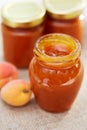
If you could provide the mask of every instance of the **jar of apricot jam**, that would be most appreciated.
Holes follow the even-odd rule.
[[[29,66],[30,61],[33,56],[33,48],[37,39],[41,36],[43,35],[44,29],[44,20],[45,12],[46,12],[44,7],[38,3],[37,3],[33,1],[29,1],[23,2],[24,1],[20,2],[16,2],[5,5],[2,9],[2,32],[3,40],[4,54],[5,60],[6,60],[12,63],[18,67],[21,68],[25,68]]]
[[[82,13],[85,6],[85,0],[61,0],[63,1],[59,0],[45,0],[45,4],[47,11],[46,23],[45,32],[46,34],[53,33],[61,33],[68,34],[74,37],[80,41],[81,44],[83,40],[83,35],[84,19],[84,15]]]
[[[81,86],[82,81],[83,77],[83,66],[79,58],[81,53],[81,46],[79,42],[72,37],[64,34],[49,34],[42,37],[38,40],[34,49],[34,57],[31,62],[30,65],[29,71],[30,77],[31,86],[34,93],[36,99],[41,108],[42,108],[47,111],[52,112],[63,112],[71,108],[72,105],[78,93]]]

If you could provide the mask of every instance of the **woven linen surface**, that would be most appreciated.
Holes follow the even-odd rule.
[[[84,37],[83,49],[82,54],[82,60],[84,67],[84,78],[83,83],[78,96],[72,107],[70,111],[60,114],[54,114],[46,112],[39,107],[35,101],[33,97],[31,101],[28,105],[20,108],[16,108],[9,106],[3,102],[2,101],[0,97],[0,130],[87,130],[87,19],[85,19]],[[19,74],[20,78],[27,79],[28,81],[28,70],[19,70]],[[4,60],[3,59],[2,54],[3,51],[2,48],[2,44],[1,37],[0,38],[0,61]],[[86,15],[85,16],[86,18]]]

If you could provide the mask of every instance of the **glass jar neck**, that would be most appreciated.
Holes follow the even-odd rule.
[[[34,52],[35,56],[38,60],[39,61],[42,63],[47,64],[45,65],[56,66],[63,66],[72,64],[77,60],[78,60],[79,57],[81,53],[81,46],[79,42],[75,39],[72,37],[68,35],[63,34],[59,34],[53,33],[55,34],[50,34],[43,36],[38,40],[34,49]]]
[[[60,22],[64,22],[65,23],[66,22],[71,23],[72,22],[76,22],[80,20],[80,19],[83,20],[84,18],[84,14],[82,14],[74,18],[69,19],[65,19],[61,18],[63,19],[59,18],[55,18],[50,15],[47,13],[46,16],[47,21],[48,19],[53,21]]]

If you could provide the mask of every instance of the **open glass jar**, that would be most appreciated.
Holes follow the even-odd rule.
[[[53,112],[62,112],[67,110],[70,109],[70,108],[76,97],[81,86],[82,81],[83,77],[83,66],[81,62],[79,57],[81,53],[81,46],[79,42],[72,37],[64,34],[49,34],[42,37],[38,40],[34,49],[34,57],[31,62],[30,65],[29,70],[31,86],[34,93],[37,101],[41,108],[45,109],[46,111]]]
[[[17,67],[21,68],[25,68],[29,66],[30,61],[33,56],[33,48],[37,39],[41,36],[43,35],[44,29],[44,19],[45,13],[46,11],[44,7],[38,4],[34,1],[19,1],[21,2],[16,2],[5,5],[2,9],[2,33],[3,39],[4,55],[5,59],[10,62],[16,65]]]
[[[82,13],[85,6],[85,0],[71,0],[73,1],[67,0],[45,0],[45,4],[47,11],[46,23],[45,32],[46,34],[53,33],[63,33],[68,34],[74,37],[80,41],[81,44],[83,40],[83,33],[84,21],[84,17],[83,13]]]

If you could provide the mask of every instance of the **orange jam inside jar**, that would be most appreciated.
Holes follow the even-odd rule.
[[[52,0],[48,1],[50,0],[45,0],[45,4],[47,11],[46,23],[44,24],[46,24],[45,31],[46,34],[53,33],[61,33],[68,34],[74,37],[79,40],[82,45],[83,38],[83,34],[84,22],[84,15],[82,13],[85,6],[85,0],[71,0],[73,1],[67,0]]]
[[[42,5],[40,5],[33,1],[27,1],[25,2],[18,2],[12,3],[5,5],[2,9],[2,30],[3,42],[4,54],[5,60],[6,60],[14,64],[18,67],[21,68],[25,68],[29,66],[30,61],[33,56],[33,49],[36,41],[39,37],[43,35],[44,29],[44,23],[45,9]]]
[[[47,111],[52,112],[63,112],[69,109],[71,109],[70,108],[76,97],[81,86],[82,81],[83,77],[83,66],[81,62],[79,57],[81,53],[81,46],[79,42],[70,36],[63,34],[49,34],[42,37],[38,40],[34,49],[34,57],[31,62],[30,65],[29,71],[30,77],[31,86],[34,93],[36,99],[41,108],[42,108]]]

